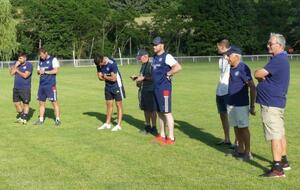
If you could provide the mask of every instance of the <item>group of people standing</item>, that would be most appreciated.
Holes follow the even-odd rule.
[[[144,112],[146,122],[145,127],[142,131],[144,133],[151,133],[155,136],[155,140],[163,144],[175,144],[174,127],[174,119],[172,113],[172,105],[171,101],[172,93],[172,83],[171,78],[182,69],[180,64],[176,61],[172,55],[165,52],[164,43],[163,39],[159,36],[153,39],[152,44],[154,53],[153,60],[150,61],[149,53],[144,49],[140,49],[137,54],[137,59],[141,62],[142,66],[139,75],[135,75],[131,76],[131,80],[136,81],[136,83],[139,88],[139,95],[140,107]],[[97,55],[94,60],[97,70],[97,75],[100,80],[105,81],[105,91],[104,89],[106,103],[107,107],[105,123],[98,127],[99,130],[111,128],[111,119],[114,99],[116,101],[118,117],[117,118],[117,125],[112,128],[112,131],[119,131],[122,129],[121,125],[123,109],[122,106],[122,101],[125,96],[124,85],[123,87],[121,75],[118,70],[116,62],[112,59],[101,55]],[[160,129],[159,134],[156,127],[156,119],[158,114]],[[167,133],[166,129],[168,129],[168,135]]]
[[[54,57],[50,56],[46,50],[40,47],[39,51],[39,55],[40,59],[37,68],[37,73],[40,77],[38,93],[39,109],[39,116],[38,120],[33,125],[43,125],[45,118],[45,105],[47,98],[52,104],[54,109],[55,117],[55,126],[61,126],[59,106],[57,99],[56,79],[56,75],[59,70],[59,64],[58,60]],[[13,97],[13,101],[16,108],[17,114],[16,118],[18,123],[26,124],[29,119],[29,113],[30,109],[29,104],[31,100],[31,80],[33,69],[32,65],[27,59],[26,53],[21,53],[18,55],[18,59],[10,68],[10,74],[16,78],[14,78]]]
[[[253,159],[250,147],[249,114],[255,115],[255,102],[260,104],[262,122],[266,140],[270,140],[273,158],[272,169],[263,175],[267,177],[285,177],[284,170],[291,169],[287,157],[287,141],[285,136],[284,119],[284,113],[290,75],[290,68],[287,54],[285,50],[285,38],[282,34],[271,33],[267,46],[269,52],[272,56],[269,62],[262,68],[255,71],[254,76],[258,83],[255,87],[250,68],[242,61],[242,53],[239,47],[231,46],[228,39],[224,38],[217,42],[218,52],[224,56],[219,61],[220,78],[217,89],[216,98],[217,106],[224,132],[224,140],[216,144],[226,146],[234,149],[233,156],[246,161]],[[152,42],[154,54],[151,62],[149,54],[145,49],[140,49],[137,54],[137,58],[142,64],[139,75],[130,76],[139,88],[139,100],[140,108],[144,111],[145,121],[145,127],[141,132],[154,134],[155,140],[163,144],[175,144],[174,127],[174,119],[172,113],[172,77],[183,68],[172,55],[165,52],[164,42],[161,37],[155,37]],[[102,55],[98,55],[93,59],[97,69],[98,80],[105,81],[106,121],[98,129],[110,129],[113,109],[113,103],[115,99],[117,110],[117,124],[112,128],[113,132],[122,130],[123,105],[122,101],[125,97],[125,92],[121,76],[116,63],[113,59]],[[54,109],[56,126],[61,126],[59,106],[57,100],[56,75],[59,70],[59,61],[54,57],[50,56],[46,50],[42,48],[39,51],[40,60],[37,69],[37,73],[40,77],[38,93],[39,107],[39,117],[34,125],[43,125],[45,118],[45,103],[47,99],[52,103]],[[17,61],[10,67],[10,74],[15,76],[13,92],[13,100],[17,113],[17,121],[24,124],[28,121],[29,105],[31,98],[31,79],[33,68],[32,64],[27,61],[26,53],[20,53]],[[235,139],[234,147],[230,140],[229,126],[234,127]],[[156,127],[156,120],[158,114],[160,128],[159,133]]]
[[[290,67],[287,52],[284,50],[286,42],[284,36],[280,34],[271,33],[267,45],[268,51],[272,56],[269,62],[262,68],[255,71],[254,76],[258,83],[255,87],[250,69],[242,60],[242,52],[238,47],[230,45],[229,40],[225,38],[221,39],[217,42],[217,48],[219,53],[224,56],[219,60],[220,79],[217,88],[216,98],[217,106],[224,132],[224,140],[216,144],[235,149],[232,154],[236,158],[246,161],[253,159],[250,147],[249,114],[255,115],[255,102],[260,104],[261,112],[261,117],[264,131],[265,139],[271,142],[271,147],[273,158],[272,168],[261,176],[268,177],[285,177],[284,170],[290,170],[291,168],[287,159],[287,143],[285,135],[284,120],[284,112],[286,104],[286,98],[288,90],[290,74]],[[231,145],[230,136],[230,127],[234,127],[235,139],[235,143]],[[249,88],[250,90],[250,99],[249,96]]]

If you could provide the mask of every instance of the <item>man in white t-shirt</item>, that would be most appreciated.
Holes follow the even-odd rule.
[[[222,125],[224,133],[224,140],[221,141],[216,144],[218,145],[222,145],[231,147],[229,126],[227,110],[227,105],[229,96],[228,93],[228,87],[230,71],[230,65],[223,55],[219,60],[219,67],[220,75],[219,80],[216,91],[216,102]],[[230,49],[230,44],[228,39],[227,39],[222,38],[217,41],[217,49],[219,54],[224,55],[225,52]]]

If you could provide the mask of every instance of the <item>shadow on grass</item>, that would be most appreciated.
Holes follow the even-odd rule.
[[[102,123],[105,123],[106,121],[106,115],[99,112],[85,112],[81,114],[86,115],[93,117],[94,117]]]
[[[187,135],[191,138],[199,141],[203,143],[212,148],[224,153],[226,157],[227,156],[231,156],[231,150],[225,147],[220,146],[215,143],[223,139],[216,137],[210,133],[206,132],[201,128],[194,126],[187,122],[178,120],[175,120],[175,127]],[[267,171],[268,169],[259,163],[254,160],[249,161],[245,162],[248,163],[255,167],[259,168],[264,171]],[[253,154],[254,158],[266,162],[272,163],[271,161],[259,155],[255,154]]]
[[[219,146],[215,144],[223,139],[216,137],[210,133],[206,132],[201,128],[196,127],[192,125],[185,121],[175,120],[175,127],[187,135],[191,138],[199,141],[217,150],[226,154],[228,154],[231,152],[230,149],[220,146]]]
[[[126,114],[123,115],[123,120],[126,122],[130,125],[135,127],[139,130],[140,130],[144,129],[145,125],[143,120],[140,120],[135,118],[130,115]]]
[[[35,110],[36,109],[30,108],[29,109],[28,116],[28,120],[29,122],[32,118],[34,114]]]
[[[47,118],[50,119],[55,120],[56,118],[54,112],[54,110],[50,108],[45,108],[45,112],[44,117],[46,120]],[[28,116],[29,119],[28,120],[32,119],[33,115],[35,111],[35,109],[30,108]],[[37,117],[38,120],[39,116],[39,114]]]
[[[140,130],[144,128],[144,121],[140,120],[135,118],[130,115],[127,114],[123,114],[123,122],[125,122],[134,127]],[[103,123],[106,121],[106,115],[99,112],[84,112],[83,115],[87,115],[93,117],[94,117],[98,120]],[[116,122],[117,120],[117,116],[115,112],[112,117],[113,124],[117,124]]]

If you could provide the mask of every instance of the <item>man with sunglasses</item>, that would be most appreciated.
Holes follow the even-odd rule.
[[[257,101],[261,106],[261,116],[266,140],[271,141],[271,147],[273,158],[273,165],[270,171],[261,176],[270,177],[285,177],[284,170],[291,170],[287,157],[287,141],[285,136],[284,119],[284,114],[286,103],[286,97],[288,90],[290,75],[290,67],[287,52],[284,50],[286,41],[283,35],[274,33],[271,33],[267,46],[268,50],[272,57],[268,63],[262,68],[255,71],[255,77],[258,81],[257,90]]]
[[[155,54],[153,58],[152,67],[152,76],[154,87],[154,95],[158,113],[160,126],[160,134],[154,138],[161,143],[166,144],[175,144],[174,129],[174,119],[171,110],[171,104],[172,86],[171,77],[182,69],[180,64],[175,60],[173,56],[165,52],[164,46],[164,42],[161,37],[157,36],[152,42],[153,48]],[[166,126],[170,130],[167,138],[165,131]]]

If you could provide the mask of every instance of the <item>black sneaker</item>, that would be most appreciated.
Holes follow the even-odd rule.
[[[232,144],[227,148],[232,149],[233,149],[233,150],[237,148],[238,145],[234,144]]]
[[[145,134],[145,135],[149,133],[151,129],[151,127],[149,126],[145,126],[143,130],[142,128],[139,132]]]
[[[232,156],[236,158],[237,159],[243,159],[245,155],[244,153],[241,153],[236,150],[235,149],[232,153]]]
[[[57,127],[61,125],[61,121],[59,120],[55,120],[55,124]]]
[[[273,178],[282,177],[286,177],[283,170],[279,171],[281,170],[276,169],[273,167],[272,169],[264,174],[261,175],[261,177],[268,177],[272,178],[275,177]]]
[[[247,161],[245,162],[253,160],[253,156],[252,156],[251,152],[247,154],[245,152],[242,157],[241,157],[236,158],[243,161]]]
[[[39,120],[39,119],[32,125],[43,125],[44,122]]]
[[[150,131],[150,132],[153,136],[157,136],[158,134],[157,128],[156,127],[152,127]]]
[[[216,143],[216,145],[221,146],[225,146],[228,147],[226,146],[230,147],[232,145],[231,142],[219,141],[221,142]]]
[[[291,168],[288,162],[281,162],[281,165],[282,169],[286,171],[291,170]]]

